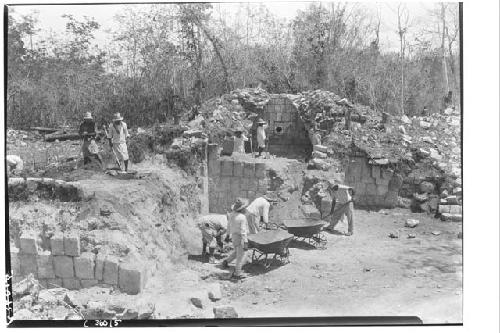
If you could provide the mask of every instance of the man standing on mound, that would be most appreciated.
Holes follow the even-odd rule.
[[[120,163],[120,168],[123,169],[122,164],[123,163],[125,171],[128,171],[128,163],[129,159],[127,145],[127,140],[130,136],[128,131],[127,124],[123,121],[123,117],[121,117],[120,113],[116,113],[113,120],[112,124],[110,124],[108,132],[108,138],[110,146]]]

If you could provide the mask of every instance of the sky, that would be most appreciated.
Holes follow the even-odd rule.
[[[41,35],[48,34],[49,30],[58,33],[64,31],[66,20],[61,17],[64,14],[70,14],[77,18],[81,18],[84,16],[93,17],[101,26],[100,30],[96,33],[96,44],[101,46],[109,42],[111,36],[107,31],[111,30],[117,25],[113,19],[116,14],[127,6],[132,5],[116,4],[103,4],[101,5],[36,5],[16,6],[14,10],[19,15],[23,15],[28,14],[34,11],[38,12],[39,24],[41,31]],[[356,4],[376,15],[378,9],[382,20],[380,35],[381,48],[387,50],[397,50],[399,41],[396,32],[397,27],[396,2],[388,2],[379,3],[373,2],[366,2]],[[300,1],[269,1],[264,3],[274,15],[287,20],[292,20],[297,14],[298,10],[305,10],[310,4],[310,2]],[[430,2],[405,2],[415,27],[424,26],[429,22],[428,12],[433,8],[434,3]],[[213,6],[220,6],[229,13],[233,12],[236,13],[240,5],[245,3],[220,3]],[[137,6],[147,6],[145,5],[134,5]]]

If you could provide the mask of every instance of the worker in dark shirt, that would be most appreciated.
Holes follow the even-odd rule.
[[[95,123],[90,112],[85,113],[84,121],[80,125],[79,130],[79,134],[83,140],[82,147],[82,151],[84,159],[84,165],[85,165],[91,162],[91,157],[95,157],[99,162],[102,168],[103,165],[102,160],[98,153],[98,148],[95,139],[97,131]]]

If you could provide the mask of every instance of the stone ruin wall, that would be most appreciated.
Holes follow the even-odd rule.
[[[393,208],[397,206],[398,202],[398,194],[403,182],[403,177],[389,168],[390,166],[369,164],[367,157],[354,155],[349,157],[349,162],[347,167],[345,180],[346,184],[353,188],[356,194],[356,204],[361,207]]]
[[[264,194],[268,191],[276,190],[280,184],[274,179],[272,170],[268,169],[264,162],[260,162],[238,161],[236,156],[230,157],[218,157],[218,146],[210,143],[208,155],[208,191],[209,213],[226,213],[229,209],[231,205],[237,197],[243,197],[252,200]]]
[[[63,234],[55,234],[50,240],[50,250],[44,250],[39,246],[37,241],[39,237],[36,233],[25,233],[20,236],[18,247],[11,246],[11,272],[15,283],[31,273],[37,279],[43,287],[50,288],[63,287],[72,290],[101,285],[113,286],[128,294],[138,294],[144,287],[147,275],[144,266],[124,261],[118,257],[102,253],[80,252],[80,238],[78,233],[74,231]]]
[[[64,234],[60,233],[53,235],[50,241],[50,247],[46,249],[41,246],[39,241],[42,237],[34,231],[15,236],[15,244],[10,245],[11,274],[15,283],[31,274],[37,279],[43,287],[50,288],[62,287],[73,290],[90,287],[101,284],[117,287],[120,291],[130,294],[137,294],[143,289],[147,274],[143,267],[135,263],[123,262],[120,258],[102,253],[80,252],[80,235],[75,231],[71,231]],[[8,179],[8,196],[10,201],[24,200],[31,195],[66,202],[77,202],[83,199],[81,187],[79,182],[69,182],[48,178],[23,178],[17,177]]]

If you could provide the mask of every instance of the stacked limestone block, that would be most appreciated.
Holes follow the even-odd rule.
[[[11,248],[11,269],[15,281],[32,273],[42,286],[49,288],[63,287],[72,290],[91,287],[97,285],[109,285],[117,287],[123,292],[130,294],[137,294],[144,288],[147,274],[142,264],[121,263],[117,257],[100,253],[96,255],[91,252],[81,252],[79,235],[75,232],[70,232],[65,234],[57,233],[50,239],[51,251],[43,251],[37,244],[37,235],[33,233],[26,233],[20,236],[20,249]]]
[[[350,157],[348,168],[346,171],[346,183],[354,189],[356,193],[356,204],[363,207],[374,207],[395,208],[398,202],[398,193],[403,181],[402,177],[398,174],[393,172],[388,165],[373,164],[369,164],[366,157]]]
[[[227,159],[222,159],[218,160],[209,160],[209,209],[211,213],[225,213],[237,197],[243,197],[252,200],[266,193],[271,185],[267,175],[266,164],[261,162],[254,162],[238,161]]]
[[[449,195],[445,190],[441,195],[440,202],[438,208],[438,212],[442,221],[462,222],[462,191],[460,187],[454,190],[452,195]]]
[[[49,199],[57,199],[65,202],[76,201],[80,201],[82,197],[82,190],[79,182],[66,182],[62,180],[57,180],[50,178],[26,178],[16,177],[14,178],[9,178],[8,183],[8,194],[9,200],[23,200],[27,198],[31,195],[37,195],[37,196]]]

